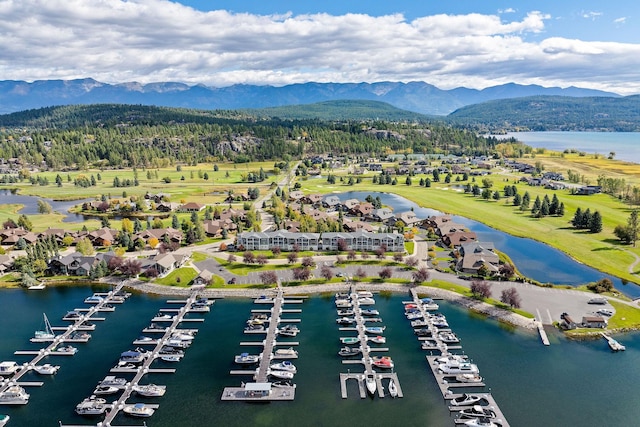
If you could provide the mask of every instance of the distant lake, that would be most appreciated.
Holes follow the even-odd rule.
[[[84,202],[94,200],[91,198],[67,201],[56,201],[52,199],[35,196],[17,194],[5,189],[6,190],[0,190],[0,204],[17,204],[25,206],[18,211],[19,214],[32,215],[38,214],[38,201],[42,200],[51,205],[53,211],[65,216],[62,222],[83,222],[85,219],[82,215],[69,213],[69,209]]]
[[[503,138],[513,137],[535,148],[545,148],[554,151],[562,152],[566,149],[574,149],[591,154],[599,154],[604,156],[608,156],[609,152],[615,152],[615,159],[638,163],[640,163],[640,133],[628,132],[557,132],[525,132],[509,133],[504,136],[497,136],[498,138],[505,137]]]

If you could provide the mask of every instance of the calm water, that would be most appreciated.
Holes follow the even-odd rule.
[[[0,204],[21,204],[25,206],[17,212],[20,214],[33,215],[38,214],[38,201],[43,200],[50,204],[53,210],[58,213],[65,215],[63,222],[80,222],[85,220],[84,216],[76,214],[69,213],[68,210],[76,205],[94,199],[87,199],[71,201],[56,201],[51,199],[34,196],[15,194],[8,190],[0,190]]]
[[[537,148],[546,148],[550,150],[562,152],[566,149],[576,149],[588,153],[608,156],[610,152],[614,152],[616,159],[640,163],[640,133],[628,132],[519,132],[517,133],[509,133],[506,137],[514,137],[528,145]]]
[[[562,252],[547,245],[531,239],[516,237],[492,228],[473,220],[458,216],[454,216],[455,221],[464,225],[478,234],[478,240],[493,242],[496,248],[508,255],[524,275],[543,283],[578,285],[599,280],[605,277],[609,277],[619,291],[635,298],[640,296],[640,287],[632,284],[624,285],[620,279],[610,276],[576,261]],[[412,209],[419,217],[424,218],[442,213],[432,209],[421,207],[405,198],[389,193],[348,192],[336,195],[342,200],[353,198],[363,200],[370,194],[374,197],[379,196],[383,204],[392,207],[396,213]]]
[[[249,300],[229,299],[218,301],[201,326],[195,341],[174,374],[148,376],[149,382],[168,385],[167,395],[156,400],[161,406],[147,424],[154,427],[247,426],[368,426],[417,425],[439,427],[453,424],[415,337],[402,313],[401,301],[407,298],[404,293],[388,297],[377,296],[377,306],[387,328],[386,334],[405,399],[359,399],[354,386],[349,391],[352,397],[341,400],[338,373],[347,371],[336,354],[340,346],[333,299],[314,296],[303,304],[301,328],[299,351],[296,400],[292,402],[264,404],[231,403],[219,401],[224,386],[238,385],[241,378],[229,376],[234,355],[241,351],[239,341],[251,339],[240,333],[253,305]],[[640,407],[635,404],[636,386],[633,376],[640,359],[640,340],[637,334],[622,336],[621,341],[628,347],[625,353],[611,354],[604,340],[587,343],[570,342],[552,333],[550,347],[541,346],[536,335],[510,329],[446,303],[440,308],[462,340],[465,352],[475,360],[501,408],[513,426],[570,426],[635,425],[640,414]],[[115,363],[120,352],[131,348],[130,344],[164,303],[163,299],[137,294],[113,313],[106,313],[107,320],[98,325],[89,344],[77,344],[80,350],[75,357],[54,359],[62,368],[53,378],[37,377],[45,382],[44,387],[28,389],[33,397],[25,407],[1,407],[0,411],[11,414],[13,426],[56,426],[59,420],[68,423],[89,424],[88,420],[75,416],[73,410],[76,404],[87,396]],[[11,354],[15,350],[35,347],[27,341],[40,325],[42,312],[46,312],[54,325],[62,325],[61,316],[68,310],[82,305],[82,300],[92,292],[87,288],[52,288],[38,293],[16,290],[0,290],[0,328],[4,333],[0,345],[0,360],[28,360]],[[142,424],[121,417],[118,424]],[[607,398],[584,399],[590,392]]]

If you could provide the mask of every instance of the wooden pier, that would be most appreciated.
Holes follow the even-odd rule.
[[[269,324],[267,329],[260,331],[252,331],[248,333],[267,333],[263,341],[240,342],[241,346],[263,346],[257,370],[231,370],[230,375],[251,375],[255,382],[244,383],[239,387],[225,387],[220,400],[229,401],[285,401],[294,400],[296,386],[274,387],[269,380],[270,366],[274,358],[274,347],[279,346],[297,346],[299,342],[287,341],[276,341],[280,322],[293,323],[298,323],[301,319],[281,319],[282,313],[301,313],[301,309],[283,309],[284,303],[292,303],[299,304],[303,302],[302,298],[292,299],[285,299],[283,291],[279,286],[276,296],[272,298],[261,298],[254,300],[255,304],[273,304],[272,309],[255,309],[250,311],[254,313],[270,313],[271,317],[264,322]]]
[[[477,382],[461,382],[456,380],[456,375],[442,373],[439,369],[439,364],[438,359],[452,354],[448,350],[453,350],[455,346],[444,346],[438,335],[434,333],[432,338],[428,338],[434,340],[439,344],[432,349],[442,354],[439,355],[427,355],[426,359],[442,395],[446,402],[464,396],[459,391],[469,389],[483,389],[482,392],[476,393],[470,392],[466,395],[478,396],[483,399],[476,404],[489,407],[495,412],[496,418],[492,420],[502,427],[509,427],[509,424],[491,393],[484,391],[486,385],[483,381]],[[437,329],[432,323],[422,303],[415,290],[411,288],[410,292],[412,296],[413,300],[409,302],[403,302],[403,304],[415,304],[429,324],[429,328]],[[453,413],[468,408],[474,405],[466,406],[458,406],[450,405],[449,410]],[[454,424],[464,424],[467,420],[456,418]],[[456,344],[455,348],[459,349],[462,347]],[[464,355],[458,355],[465,359],[468,357]]]
[[[45,358],[51,356],[73,356],[76,352],[57,351],[57,349],[67,342],[85,342],[89,339],[83,340],[70,338],[76,331],[83,330],[81,327],[86,321],[105,320],[104,318],[96,318],[92,316],[102,310],[105,304],[112,304],[123,287],[125,283],[124,281],[107,293],[96,294],[104,298],[99,302],[86,309],[84,313],[74,318],[63,318],[63,320],[72,321],[73,323],[65,327],[52,327],[52,331],[62,331],[62,334],[58,335],[52,340],[48,341],[48,345],[44,348],[37,350],[19,350],[14,352],[15,355],[35,356],[30,362],[25,363],[12,375],[5,377],[0,383],[0,392],[6,391],[8,387],[13,384],[17,384],[25,386],[42,386],[44,382],[20,382],[19,380]]]

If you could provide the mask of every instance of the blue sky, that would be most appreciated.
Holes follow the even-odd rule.
[[[315,0],[221,0],[0,0],[0,80],[22,80],[91,78],[108,83],[173,81],[220,87],[234,84],[283,85],[308,82],[424,81],[445,89],[463,86],[477,89],[511,82],[549,86],[579,86],[627,94],[640,94],[640,1],[545,0],[537,1],[458,0],[449,2],[430,0]]]

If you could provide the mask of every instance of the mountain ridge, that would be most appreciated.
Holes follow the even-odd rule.
[[[277,87],[240,84],[224,87],[210,87],[200,84],[193,85],[177,82],[159,82],[143,84],[138,82],[124,82],[115,84],[103,83],[91,78],[70,80],[39,80],[32,82],[13,80],[0,80],[0,114],[58,105],[95,104],[135,104],[198,109],[249,109],[318,103],[326,101],[347,100],[367,100],[384,102],[398,108],[422,114],[444,116],[465,106],[498,99],[543,95],[553,95],[579,97],[620,97],[618,94],[591,89],[548,87],[511,83],[490,87],[480,90],[461,87],[448,90],[440,89],[429,83],[416,81],[405,83],[400,82],[350,83],[321,83],[315,82],[299,83]]]

